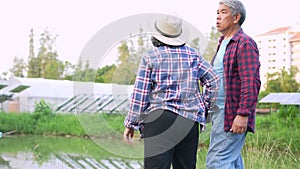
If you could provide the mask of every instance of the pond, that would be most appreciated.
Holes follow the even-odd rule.
[[[24,136],[13,136],[0,138],[0,169],[52,169],[100,169],[126,169],[124,168],[138,169],[143,168],[143,162],[142,158],[143,150],[142,141],[138,139],[134,140],[135,144],[128,144],[119,139],[107,138],[103,139],[99,138],[83,138],[63,137],[37,136],[28,135]]]
[[[83,138],[71,137],[24,135],[11,135],[0,138],[0,169],[139,169],[143,168],[143,140],[135,139],[132,144],[125,143],[120,137]],[[256,144],[250,136],[257,138],[255,135],[249,135],[248,140],[242,152],[244,157],[245,168],[263,168],[268,169],[279,168],[300,169],[299,152],[285,151],[281,152],[267,145],[260,147]],[[207,145],[200,143],[199,146],[197,158],[197,169],[204,169],[207,149]],[[200,140],[203,141],[207,140],[209,132],[207,131],[200,134]]]

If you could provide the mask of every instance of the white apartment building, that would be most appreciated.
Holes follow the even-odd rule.
[[[298,68],[300,72],[300,30],[297,32],[296,32],[294,36],[290,39],[291,45],[291,65],[297,67],[298,67]],[[295,78],[296,78],[297,82],[300,83],[300,73],[298,73]]]
[[[294,25],[296,26],[281,27],[267,32],[259,35],[254,38],[258,46],[260,54],[261,67],[260,71],[262,86],[262,90],[264,90],[266,86],[267,78],[267,74],[270,73],[280,72],[283,69],[289,72],[290,66],[297,66],[300,70],[300,30],[298,25]],[[300,84],[300,73],[295,78]]]

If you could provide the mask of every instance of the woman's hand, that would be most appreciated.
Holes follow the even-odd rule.
[[[130,141],[133,137],[134,135],[134,129],[125,127],[124,134],[123,132],[123,137],[126,142]]]

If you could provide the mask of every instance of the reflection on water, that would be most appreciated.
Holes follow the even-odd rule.
[[[113,158],[101,159],[101,160],[90,157],[77,155],[73,154],[55,154],[51,155],[49,159],[41,164],[38,164],[34,157],[33,153],[27,152],[21,152],[16,154],[2,154],[1,157],[4,163],[0,165],[1,169],[40,169],[125,169],[130,168],[139,169],[143,167],[142,162],[137,160],[129,160],[118,158]]]
[[[128,169],[126,168],[138,169],[143,168],[143,164],[142,159],[136,158],[127,158],[118,156],[106,151],[89,139],[77,138],[53,137],[31,136],[16,136],[18,137],[0,138],[0,168],[3,169],[103,169]],[[118,142],[114,143],[111,139],[109,141],[112,145],[119,144]],[[132,144],[127,151],[131,151]],[[141,147],[138,142],[136,146]]]

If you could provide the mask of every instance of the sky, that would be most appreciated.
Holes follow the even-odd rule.
[[[121,0],[109,0],[107,1],[93,0],[28,0],[24,1],[20,0],[0,0],[0,20],[1,24],[0,29],[0,73],[8,71],[12,66],[13,57],[23,58],[27,62],[29,50],[29,37],[30,29],[34,29],[35,51],[37,55],[38,42],[41,33],[47,30],[51,33],[57,35],[55,46],[58,53],[58,59],[76,64],[83,49],[90,39],[100,30],[106,26],[122,18],[138,14],[149,13],[175,13],[200,30],[203,34],[208,34],[212,26],[215,26],[216,12],[218,5],[218,0],[186,0],[182,1],[176,0],[129,0],[125,1]],[[294,25],[300,21],[299,4],[297,0],[274,1],[270,0],[241,0],[245,5],[247,13],[246,20],[242,27],[246,33],[253,37],[279,27]]]

